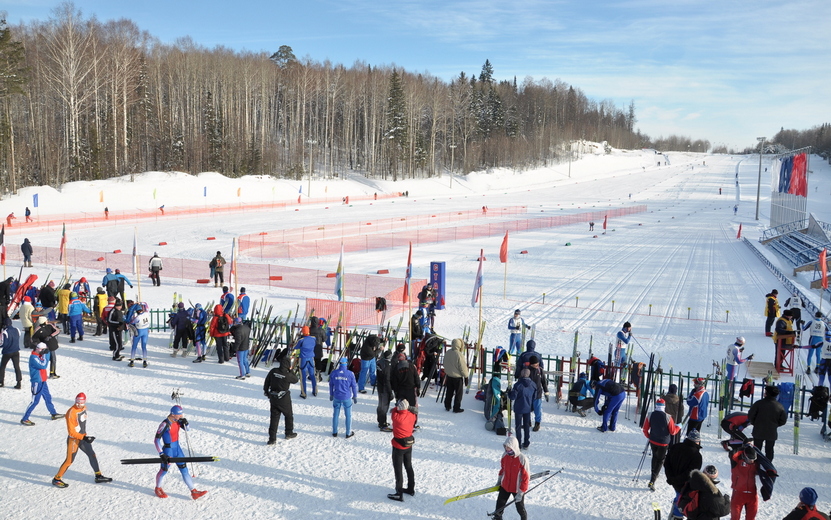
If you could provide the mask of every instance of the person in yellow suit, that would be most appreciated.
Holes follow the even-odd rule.
[[[58,302],[58,321],[63,325],[63,334],[69,334],[69,325],[68,310],[71,291],[69,282],[67,283],[57,292]]]
[[[74,405],[69,409],[65,415],[68,433],[66,458],[51,483],[56,487],[65,488],[69,486],[62,479],[63,475],[74,461],[79,449],[87,455],[94,473],[96,483],[106,483],[111,482],[112,478],[103,476],[100,470],[96,456],[92,448],[93,437],[86,435],[86,422],[87,418],[86,407],[86,397],[84,393],[80,393],[76,396]]]
[[[98,287],[96,295],[94,297],[94,302],[93,309],[96,320],[96,332],[93,336],[100,336],[107,333],[107,327],[105,319],[104,310],[108,303],[108,297],[103,287]]]

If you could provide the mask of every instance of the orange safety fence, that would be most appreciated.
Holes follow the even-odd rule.
[[[530,231],[593,221],[597,221],[599,231],[604,217],[614,218],[646,212],[647,205],[637,205],[629,207],[554,216],[541,216],[516,220],[506,220],[492,223],[419,229],[405,229],[394,232],[332,237],[322,239],[279,243],[266,243],[264,236],[259,241],[247,242],[245,246],[259,248],[259,258],[297,258],[337,254],[342,248],[346,252],[356,252],[407,246],[411,243],[417,245],[504,235],[505,231],[512,232]]]
[[[69,229],[122,225],[126,222],[145,220],[164,221],[170,219],[186,218],[194,216],[227,214],[234,213],[259,212],[313,204],[343,204],[344,197],[329,197],[311,198],[303,197],[298,200],[263,202],[249,202],[223,205],[207,204],[200,206],[166,206],[162,209],[158,208],[143,210],[111,210],[105,215],[104,211],[57,214],[50,214],[42,216],[33,216],[33,222],[25,222],[23,218],[18,218],[6,227],[8,234],[22,234],[28,231],[38,231],[61,230],[65,223]],[[404,196],[399,192],[373,195],[348,195],[349,202],[398,198]]]

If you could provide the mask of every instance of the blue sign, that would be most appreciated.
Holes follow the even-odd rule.
[[[37,208],[38,207],[39,197],[37,193],[33,195],[33,207]]]
[[[435,309],[440,310],[445,309],[446,281],[445,262],[431,262],[430,271],[430,278],[429,282],[435,293],[436,300]]]

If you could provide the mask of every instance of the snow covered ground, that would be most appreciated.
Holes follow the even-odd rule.
[[[755,241],[767,223],[769,189],[763,186],[760,221],[754,221],[758,156],[656,155],[651,151],[616,151],[610,155],[589,155],[568,164],[520,173],[501,170],[449,178],[392,183],[359,178],[312,181],[312,196],[340,196],[410,190],[410,198],[263,212],[229,213],[218,216],[139,221],[103,227],[68,229],[69,248],[130,251],[135,226],[141,254],[151,254],[162,239],[170,244],[158,252],[166,258],[210,259],[216,249],[230,251],[231,237],[267,230],[492,206],[529,205],[530,213],[563,214],[647,204],[647,213],[611,220],[604,236],[598,222],[593,233],[586,223],[510,235],[507,293],[503,300],[503,265],[497,261],[501,236],[414,247],[414,278],[427,278],[430,260],[447,262],[447,309],[439,312],[435,329],[444,336],[457,337],[465,324],[475,327],[479,309],[469,306],[480,247],[485,250],[484,319],[488,321],[486,348],[507,344],[506,322],[515,307],[537,328],[538,351],[569,356],[577,329],[585,358],[590,337],[596,352],[604,353],[611,337],[627,319],[645,351],[661,354],[664,367],[705,374],[738,334],[759,361],[773,362],[773,347],[762,331],[764,295],[781,284],[735,235],[741,222],[744,235]],[[494,508],[494,494],[443,505],[445,498],[495,484],[503,438],[485,430],[481,402],[466,394],[463,414],[447,414],[432,392],[423,400],[414,454],[417,494],[400,505],[385,498],[393,487],[389,434],[377,431],[374,398],[364,394],[353,411],[355,438],[331,437],[331,409],[325,384],[319,397],[302,400],[293,392],[296,438],[267,447],[268,403],[260,391],[266,368],[257,368],[249,381],[234,380],[235,366],[167,356],[168,334],[152,334],[148,369],[112,362],[104,339],[90,336],[71,346],[63,336],[57,370],[62,377],[49,383],[58,411],[66,411],[79,391],[87,393],[90,433],[104,473],[115,482],[95,485],[83,453],[65,475],[69,489],[57,489],[49,483],[65,455],[65,422],[50,422],[42,403],[33,416],[34,428],[19,425],[30,393],[11,388],[14,376],[8,368],[0,396],[2,516],[6,518],[219,518],[230,520],[249,518],[482,518]],[[596,415],[581,418],[546,402],[542,430],[531,435],[531,470],[565,469],[527,497],[528,518],[591,519],[651,519],[651,501],[659,501],[666,513],[673,493],[661,478],[654,494],[632,479],[646,441],[634,421],[621,419],[616,433],[600,434]],[[15,211],[19,219],[35,193],[40,194],[39,215],[122,210],[296,199],[300,183],[257,178],[227,179],[215,174],[146,173],[135,178],[69,184],[59,191],[47,187],[29,188],[0,202],[0,216]],[[153,496],[154,466],[121,466],[119,459],[154,456],[153,434],[171,405],[170,393],[178,387],[191,428],[190,441],[196,454],[221,457],[221,462],[198,465],[197,488],[209,490],[207,497],[192,502],[179,474],[169,473],[164,486],[170,497],[164,501]],[[831,507],[831,486],[827,479],[827,447],[818,436],[819,424],[803,421],[799,456],[792,455],[791,422],[781,429],[775,462],[781,474],[773,499],[760,505],[759,519],[782,518],[796,505],[798,490],[809,484],[818,490],[822,511]],[[191,280],[163,279],[163,287],[153,288],[144,280],[141,297],[155,307],[167,307],[175,290],[196,303],[219,299],[218,289],[195,286]],[[382,268],[403,277],[407,248],[345,255],[346,272],[372,274]],[[831,221],[831,167],[812,156],[808,208],[819,220]],[[720,468],[723,489],[729,493],[729,463],[716,438],[716,419],[703,430],[704,461]],[[266,297],[284,315],[308,294],[247,285],[252,299]],[[42,279],[60,267],[37,265],[37,246],[58,246],[60,232],[25,231],[35,248],[35,271]],[[285,261],[289,265],[335,271],[337,256]],[[6,230],[7,247],[16,249],[24,237],[16,226]],[[98,281],[103,271],[73,273]],[[6,266],[16,276],[20,264]],[[517,518],[510,507],[504,518]]]

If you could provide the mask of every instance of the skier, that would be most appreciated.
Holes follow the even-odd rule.
[[[149,261],[150,278],[153,282],[154,286],[160,286],[160,272],[163,268],[163,261],[155,251],[153,257]]]
[[[676,493],[673,503],[669,520],[680,519],[684,516],[677,505],[682,491],[689,479],[691,471],[700,469],[702,465],[702,457],[700,453],[700,435],[698,430],[690,430],[683,442],[671,446],[664,461],[664,469],[667,483],[672,486]]]
[[[170,313],[169,323],[174,332],[173,345],[173,350],[170,357],[176,357],[179,351],[180,342],[181,343],[183,354],[187,352],[188,344],[191,328],[190,316],[182,301],[177,304],[177,309],[176,313]]]
[[[246,289],[247,288],[243,287],[240,289],[240,293],[237,297],[238,304],[237,305],[237,315],[244,321],[246,321],[250,306],[250,298],[246,293]]]
[[[773,336],[771,329],[776,318],[779,317],[780,309],[778,301],[778,290],[774,289],[766,295],[766,301],[765,314],[766,318],[765,329],[765,335],[769,337]]]
[[[424,314],[423,310],[418,309],[410,319],[410,329],[411,351],[415,351],[415,346],[424,338],[424,329],[422,328],[421,321]]]
[[[190,319],[193,329],[193,342],[197,356],[193,361],[193,363],[202,363],[205,359],[205,348],[206,332],[207,314],[203,309],[201,303],[196,303],[192,309]]]
[[[443,364],[445,379],[444,383],[445,389],[444,407],[447,411],[451,411],[451,405],[454,413],[461,413],[465,411],[461,407],[463,395],[463,388],[468,384],[469,371],[464,352],[464,343],[462,339],[456,338],[451,341],[451,349],[445,354]]]
[[[38,317],[37,327],[33,333],[32,338],[32,344],[45,343],[50,354],[49,371],[49,379],[57,379],[61,377],[56,372],[57,359],[56,352],[59,346],[57,338],[60,334],[60,330],[52,324],[48,322],[44,316]]]
[[[764,448],[765,457],[772,463],[774,458],[774,446],[778,436],[778,428],[787,423],[787,414],[783,406],[777,399],[780,392],[779,388],[775,386],[766,386],[765,391],[765,397],[753,403],[748,411],[748,419],[753,426],[752,436],[755,446],[760,449]]]
[[[127,301],[125,293],[125,284],[132,288],[133,286],[129,279],[120,272],[120,269],[115,269],[115,273],[114,275],[117,282],[117,290],[120,297],[122,301]]]
[[[509,345],[508,353],[519,355],[522,351],[522,335],[525,329],[525,323],[521,316],[521,312],[520,309],[516,309],[512,318],[509,319],[507,326],[510,332]]]
[[[712,465],[708,465],[701,471],[695,469],[691,471],[689,481],[679,500],[683,512],[689,519],[710,520],[716,520],[731,512],[731,500],[729,495],[724,495],[717,487],[718,469]],[[677,518],[671,514],[670,519]],[[693,500],[693,493],[697,500]]]
[[[308,326],[301,327],[301,339],[295,345],[293,349],[299,351],[301,382],[301,392],[300,397],[304,399],[307,397],[306,386],[307,379],[311,378],[312,392],[313,397],[317,395],[317,380],[314,369],[315,365],[314,358],[315,352],[316,338],[312,337]]]
[[[156,477],[155,493],[160,499],[169,497],[162,489],[162,482],[169,468],[169,458],[174,457],[184,457],[184,453],[179,443],[179,434],[181,430],[188,431],[188,420],[183,417],[183,408],[177,405],[171,408],[170,413],[157,429],[155,436],[154,443],[162,462]],[[208,491],[199,491],[195,488],[190,474],[185,463],[178,462],[177,465],[187,486],[191,491],[191,498],[195,500],[205,495]]]
[[[665,412],[665,402],[662,398],[658,398],[653,411],[646,419],[642,429],[645,436],[648,440],[652,455],[651,470],[651,476],[648,486],[651,491],[655,491],[655,482],[665,459],[670,441],[672,437],[680,432],[680,426],[676,425],[673,418]]]
[[[513,411],[515,415],[516,438],[522,449],[526,449],[530,446],[531,413],[533,410],[533,402],[537,392],[537,386],[530,378],[530,370],[526,368],[521,371],[519,380],[512,386],[508,386],[508,396],[513,402]]]
[[[617,342],[615,353],[615,358],[618,362],[616,364],[617,366],[622,367],[626,365],[627,361],[627,348],[632,339],[631,325],[628,321],[623,324],[622,329],[616,334]]]
[[[70,343],[75,343],[76,332],[78,336],[78,341],[83,341],[84,330],[83,321],[83,314],[92,314],[91,309],[86,305],[88,304],[82,302],[77,292],[72,292],[70,295],[70,302],[68,308],[68,314],[70,326]]]
[[[31,211],[28,206],[25,209],[24,216],[25,214],[25,221],[26,223],[33,222],[33,220],[31,217]]]
[[[21,246],[21,250],[23,257],[24,263],[24,267],[32,267],[31,257],[33,253],[33,249],[31,244],[28,238],[24,238],[24,241]]]
[[[230,290],[228,286],[223,286],[222,289],[223,293],[220,299],[220,303],[226,315],[232,315],[234,306],[235,298],[233,294]]]
[[[250,364],[249,360],[250,338],[251,328],[244,323],[240,317],[234,318],[234,324],[231,328],[231,334],[234,339],[234,344],[236,352],[236,358],[239,366],[240,374],[236,379],[245,379],[250,377]]]
[[[109,297],[120,297],[118,288],[119,280],[117,276],[113,272],[112,268],[106,268],[106,273],[102,280],[102,285],[105,289]]]
[[[371,386],[375,386],[376,382],[375,378],[377,366],[377,357],[381,348],[381,342],[377,335],[371,333],[363,341],[360,351],[361,368],[357,382],[358,386],[359,392],[363,394],[367,393],[365,388],[368,380]]]
[[[224,283],[224,266],[226,263],[225,259],[222,256],[220,251],[217,251],[215,256],[208,265],[211,269],[211,277],[213,278],[215,283],[215,287],[218,287],[220,283]]]
[[[812,487],[806,487],[801,490],[799,494],[799,502],[793,511],[786,516],[783,520],[803,520],[814,519],[829,520],[829,517],[817,509],[816,502],[818,498],[817,492]]]
[[[528,490],[530,479],[530,466],[527,456],[521,453],[517,438],[509,435],[503,444],[505,451],[500,461],[500,469],[497,483],[499,487],[495,513],[492,518],[496,520],[502,520],[504,509],[511,495],[514,495],[515,506],[521,520],[527,520],[527,515],[524,503],[524,494]]]
[[[14,327],[10,318],[4,318],[2,334],[0,334],[0,346],[2,349],[2,361],[0,361],[0,387],[4,386],[5,373],[8,362],[11,360],[16,378],[16,382],[15,389],[21,389],[22,375],[19,359],[20,344],[19,335],[19,331]]]
[[[603,415],[602,425],[597,427],[600,432],[615,431],[618,412],[626,396],[626,392],[621,385],[609,379],[592,382],[592,388],[596,393],[594,409],[599,416],[601,413],[599,406],[601,394],[605,399],[602,415]]]
[[[209,329],[210,336],[214,338],[216,345],[216,350],[219,364],[230,361],[230,354],[228,342],[228,336],[230,336],[230,328],[232,321],[230,317],[224,311],[222,305],[216,304],[214,308],[214,315],[211,321]]]
[[[151,322],[149,313],[145,312],[143,304],[137,304],[134,315],[131,320],[131,324],[135,332],[132,343],[131,356],[128,366],[133,368],[136,357],[137,349],[140,341],[141,343],[142,354],[143,366],[145,369],[148,365],[147,358],[147,343],[149,335],[149,330]]]
[[[793,293],[792,296],[785,301],[784,306],[790,310],[793,318],[795,329],[799,330],[804,323],[801,318],[801,310],[806,309],[804,301],[797,293]]]
[[[412,465],[412,447],[415,441],[413,433],[418,411],[416,407],[410,405],[406,399],[402,399],[397,403],[396,407],[392,412],[392,428],[393,436],[391,441],[392,447],[392,456],[395,479],[395,493],[386,495],[389,499],[403,502],[403,493],[414,496],[414,483],[415,477]],[[407,487],[403,488],[403,470],[407,475]]]
[[[121,361],[124,357],[120,354],[123,349],[123,339],[122,331],[127,328],[122,308],[122,304],[121,300],[116,299],[113,308],[109,313],[107,317],[107,321],[108,329],[110,350],[113,351],[112,361]]]
[[[823,319],[823,315],[820,311],[816,311],[814,320],[808,322],[803,325],[803,330],[810,330],[808,346],[807,366],[806,373],[811,374],[811,362],[813,356],[814,358],[814,371],[816,372],[820,359],[820,352],[822,348],[824,339],[827,335],[829,330],[828,324]]]
[[[706,382],[705,378],[698,377],[693,380],[693,388],[687,398],[686,403],[689,408],[687,427],[687,433],[694,429],[700,432],[701,426],[708,414],[709,402],[709,395],[705,388]]]
[[[743,508],[745,512],[745,520],[755,520],[758,507],[758,501],[756,479],[758,469],[757,454],[755,449],[749,445],[730,454],[731,470],[731,476],[733,495],[730,503],[731,513],[731,520],[740,520]]]
[[[569,402],[572,406],[572,411],[576,412],[582,417],[586,417],[585,410],[593,408],[595,400],[593,392],[587,378],[587,374],[581,372],[578,376],[578,380],[573,384],[569,390],[568,397]]]
[[[65,415],[68,434],[67,441],[67,454],[65,460],[52,480],[52,484],[57,487],[64,488],[69,487],[62,479],[63,475],[74,461],[78,451],[83,451],[87,456],[94,473],[95,483],[106,483],[111,482],[112,478],[106,477],[101,473],[95,452],[92,448],[92,444],[96,437],[87,436],[86,427],[87,423],[86,396],[83,392],[76,395],[74,404]]]
[[[6,219],[7,223],[7,227],[12,227],[12,220],[16,220],[17,218],[16,216],[15,218],[14,212],[13,212],[8,215],[7,215]]]
[[[392,395],[392,389],[390,385],[390,362],[392,355],[392,351],[386,349],[383,353],[377,363],[376,376],[376,387],[378,398],[378,405],[376,410],[378,426],[381,431],[391,431],[390,425],[387,421],[387,415]],[[445,359],[445,370],[447,370],[447,362]]]
[[[354,436],[354,432],[352,429],[352,417],[351,408],[353,404],[357,404],[357,384],[353,373],[347,369],[347,358],[341,358],[339,362],[339,367],[330,374],[330,399],[333,403],[333,415],[332,436],[337,438],[339,417],[341,408],[344,409],[346,424],[346,439],[350,438]]]
[[[264,395],[270,399],[270,420],[268,432],[268,445],[276,445],[276,436],[281,414],[285,417],[285,439],[291,439],[297,436],[294,430],[293,411],[290,393],[290,385],[298,382],[298,378],[290,369],[290,362],[289,357],[284,350],[282,355],[275,357],[276,366],[266,376],[263,387]]]
[[[64,414],[58,414],[52,402],[51,395],[49,391],[47,380],[47,368],[50,356],[46,344],[41,342],[36,344],[29,358],[29,371],[31,386],[32,399],[21,420],[21,424],[27,426],[34,426],[35,423],[29,420],[31,414],[42,398],[44,399],[47,409],[51,415],[52,420],[56,420],[62,418]]]
[[[831,328],[826,329],[824,345],[821,350],[820,355],[820,362],[816,373],[819,375],[818,386],[825,386],[825,380],[826,376],[831,376]]]
[[[726,367],[727,371],[727,378],[730,382],[729,386],[732,394],[733,387],[732,382],[736,380],[738,366],[753,359],[753,355],[748,356],[745,360],[741,357],[744,350],[745,339],[739,335],[733,345],[729,346],[727,350],[727,363]]]

